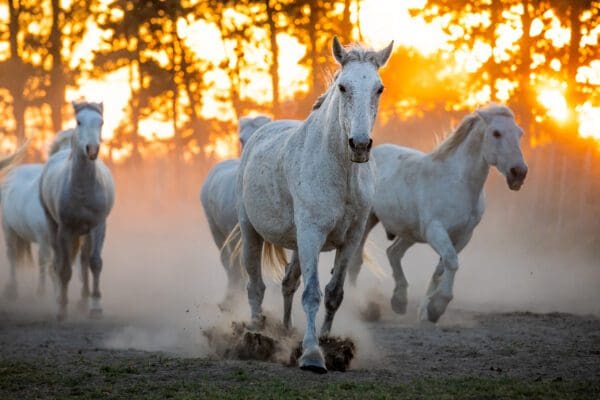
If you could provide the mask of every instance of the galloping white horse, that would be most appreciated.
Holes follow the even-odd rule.
[[[43,168],[43,164],[26,164],[17,167],[10,171],[0,189],[2,200],[1,206],[3,217],[2,224],[10,267],[10,277],[5,290],[5,296],[10,299],[15,299],[17,295],[17,287],[16,272],[18,265],[31,258],[31,242],[39,245],[38,254],[39,274],[38,293],[42,294],[45,290],[46,270],[50,266],[52,253],[51,251],[50,236],[46,219],[40,200],[39,189],[39,182]],[[71,130],[60,132],[53,142],[49,156],[62,149],[70,148],[70,140]]]
[[[394,311],[401,314],[406,313],[407,295],[407,283],[401,264],[401,260],[406,251],[415,243],[428,243],[439,254],[440,259],[428,287],[426,296],[421,305],[419,315],[421,319],[436,322],[444,312],[453,295],[453,286],[455,274],[458,268],[458,254],[468,243],[484,212],[484,196],[483,187],[491,166],[495,166],[505,177],[510,190],[519,190],[524,182],[527,172],[519,143],[523,131],[515,124],[514,115],[508,107],[491,105],[467,116],[450,137],[431,153],[425,154],[415,150],[392,145],[382,145],[375,148],[373,152],[377,167],[376,194],[361,244],[361,250],[371,229],[380,221],[383,225],[389,239],[394,241],[387,251],[387,256],[392,267],[395,284],[391,305]],[[351,282],[355,282],[362,263],[362,251],[358,251],[349,268]]]
[[[303,342],[303,353],[299,361],[300,368],[322,373],[327,371],[315,327],[315,321],[321,298],[318,274],[318,260],[320,251],[337,250],[331,280],[325,291],[326,314],[320,335],[327,335],[330,331],[333,318],[343,299],[343,288],[348,262],[360,244],[375,188],[373,163],[367,163],[372,142],[370,137],[378,109],[379,97],[384,89],[377,70],[387,62],[394,43],[379,52],[356,46],[344,49],[335,37],[333,43],[333,56],[342,67],[327,91],[318,101],[313,111],[305,121],[276,121],[265,125],[256,131],[245,146],[238,175],[239,219],[242,241],[243,264],[249,276],[248,295],[253,322],[259,326],[263,324],[262,305],[265,288],[261,268],[261,251],[264,246],[275,246],[281,253],[284,247],[298,252],[299,263],[291,262],[285,280],[293,280],[289,286],[297,287],[301,269],[305,288],[301,299],[308,320]]]
[[[91,294],[90,316],[99,316],[102,311],[100,303],[99,278],[102,266],[101,252],[105,235],[106,219],[114,203],[114,183],[110,171],[102,161],[97,159],[99,152],[103,119],[102,115],[103,107],[101,103],[73,103],[77,121],[77,126],[72,137],[72,149],[56,152],[45,165],[40,182],[40,190],[41,200],[50,230],[54,255],[54,266],[60,285],[58,320],[66,318],[68,283],[72,274],[72,263],[81,246],[81,265],[84,287],[82,291],[83,300],[89,296],[88,267],[93,273],[93,290]],[[83,236],[82,246],[80,240]]]
[[[201,189],[200,197],[213,239],[221,252],[221,261],[226,271],[228,279],[228,286],[225,298],[221,304],[226,310],[242,292],[245,279],[242,266],[238,257],[232,258],[233,249],[231,245],[224,246],[225,241],[238,222],[236,184],[238,170],[240,159],[229,159],[216,164],[209,173]],[[238,132],[242,148],[254,132],[263,125],[271,121],[269,117],[261,116],[240,118]]]

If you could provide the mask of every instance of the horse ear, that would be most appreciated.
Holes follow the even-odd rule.
[[[376,53],[377,67],[380,68],[384,66],[386,64],[390,57],[393,49],[394,41],[392,40],[387,47],[381,50]]]
[[[488,125],[492,122],[493,116],[493,115],[489,110],[485,109],[478,109],[476,112],[479,117]]]
[[[76,101],[72,100],[74,101],[71,101],[71,104],[74,110],[76,111],[77,109],[77,105],[78,105]]]
[[[103,113],[103,102],[96,103],[98,104],[98,107],[101,113]]]
[[[347,54],[340,42],[337,36],[334,36],[332,44],[332,51],[333,55],[337,62],[341,65],[343,65],[345,59]]]

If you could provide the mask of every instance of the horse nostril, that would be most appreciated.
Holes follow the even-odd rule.
[[[373,142],[373,140],[371,139],[369,139],[369,142],[367,146],[367,150],[370,150],[372,146]]]
[[[350,138],[349,140],[349,144],[350,148],[354,150],[355,149],[356,149],[353,138]]]
[[[512,176],[517,177],[518,173],[518,168],[516,167],[512,167],[510,170],[510,172]]]

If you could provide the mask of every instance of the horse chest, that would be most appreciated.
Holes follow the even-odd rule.
[[[105,205],[106,202],[103,196],[84,196],[76,198],[65,198],[65,201],[61,202],[60,213],[62,223],[67,226],[73,231],[80,234],[85,234],[99,224],[102,220],[106,218]]]

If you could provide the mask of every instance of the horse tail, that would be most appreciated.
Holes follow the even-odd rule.
[[[388,273],[384,270],[382,266],[377,263],[374,257],[371,256],[371,252],[369,249],[374,246],[375,246],[373,242],[368,238],[366,244],[363,250],[363,260],[367,267],[373,274],[377,279],[382,280],[388,277]]]
[[[221,254],[228,246],[231,250],[230,257],[230,264],[234,266],[237,262],[241,264],[241,232],[239,223],[237,223],[227,237],[224,242],[220,249]],[[244,270],[246,268],[241,268]]]
[[[22,159],[26,153],[30,140],[28,139],[16,152],[11,155],[0,158],[0,171],[13,165]]]
[[[276,282],[282,282],[284,275],[285,267],[288,263],[284,248],[273,244],[265,240],[263,243],[262,254],[263,265],[267,267],[267,271],[270,278]]]
[[[262,250],[262,257],[263,265],[267,268],[267,272],[270,278],[277,282],[281,282],[283,278],[285,267],[287,264],[287,258],[284,249],[264,240]],[[238,222],[230,233],[221,247],[220,251],[222,252],[227,247],[231,248],[230,261],[231,265],[236,265],[236,263],[243,265],[241,258],[242,243],[241,236],[241,230]],[[242,270],[245,272],[245,268],[242,265]]]

